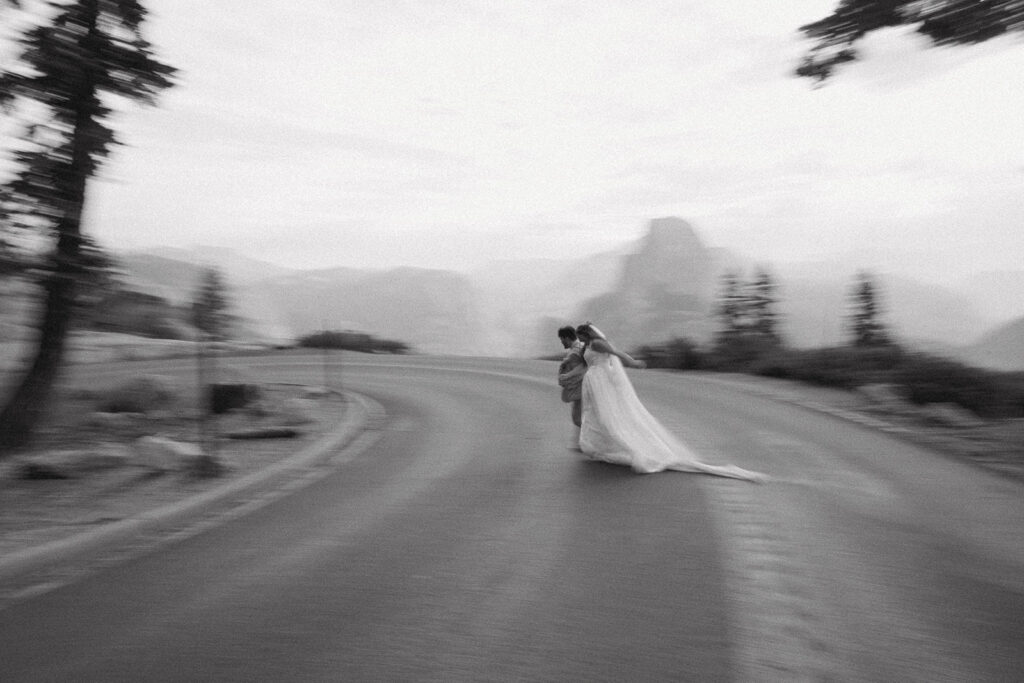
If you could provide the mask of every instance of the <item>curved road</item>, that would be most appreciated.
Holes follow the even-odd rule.
[[[331,474],[242,516],[0,610],[1,681],[342,681],[621,681],[694,680],[1017,681],[1024,664],[1024,499],[1019,485],[842,420],[753,396],[708,378],[648,371],[631,373],[647,406],[709,460],[759,469],[774,477],[766,486],[679,472],[640,476],[618,467],[583,461],[567,448],[571,435],[567,406],[559,402],[552,362],[348,355],[327,370],[330,382],[378,401],[386,414],[362,440],[341,453]],[[286,355],[224,361],[266,379],[317,382],[325,371],[318,356]],[[175,366],[169,362],[131,365],[132,373]]]

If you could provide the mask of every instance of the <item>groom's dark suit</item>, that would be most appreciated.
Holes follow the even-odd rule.
[[[580,427],[581,421],[582,380],[586,364],[583,357],[584,345],[576,340],[569,348],[559,366],[559,384],[562,388],[561,398],[563,402],[572,403],[572,418],[575,425]]]

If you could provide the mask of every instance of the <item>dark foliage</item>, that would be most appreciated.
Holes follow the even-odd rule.
[[[660,345],[646,345],[639,348],[634,355],[645,360],[649,367],[654,368],[689,370],[701,369],[706,366],[705,355],[693,341],[683,338],[677,338]]]
[[[852,345],[860,347],[869,347],[886,346],[891,344],[890,335],[882,321],[882,308],[880,300],[879,288],[870,274],[862,271],[857,274],[855,283],[851,296],[851,309],[848,319]]]
[[[21,275],[32,268],[33,262],[31,255],[18,245],[14,236],[5,233],[2,225],[0,225],[0,278]],[[0,205],[4,201],[0,199]]]
[[[859,55],[854,45],[870,32],[885,28],[915,24],[917,32],[929,38],[935,45],[951,45],[979,43],[1011,31],[1024,31],[1024,4],[1017,0],[840,0],[833,13],[825,18],[800,27],[801,31],[815,43],[796,70],[796,75],[813,79],[820,83],[828,79],[839,65],[856,60]]]
[[[777,301],[776,294],[777,285],[769,272],[763,268],[758,268],[750,282],[743,283],[738,274],[728,272],[722,279],[719,300],[716,312],[720,325],[715,338],[712,363],[724,363],[728,365],[748,364],[770,352],[781,345],[781,338],[778,332],[779,319],[775,309]]]
[[[52,245],[44,285],[45,297],[35,355],[0,413],[0,450],[13,450],[27,445],[49,402],[51,390],[64,360],[67,338],[76,309],[76,288],[88,269],[82,219],[88,183],[118,140],[110,123],[113,102],[125,100],[151,104],[158,93],[171,85],[175,69],[157,61],[140,31],[146,12],[138,0],[76,0],[50,3],[54,15],[26,31],[17,41],[18,55],[9,70],[0,70],[0,105],[6,113],[18,112],[31,103],[47,112],[46,120],[26,123],[13,159],[17,168],[14,178],[0,189],[0,229],[6,249],[24,235],[33,235]]]
[[[873,346],[844,346],[805,350],[791,349],[779,346],[763,346],[759,353],[753,348],[748,355],[724,354],[721,348],[702,350],[687,340],[676,339],[663,344],[640,347],[634,355],[646,361],[649,367],[684,370],[700,369],[724,372],[737,372],[803,382],[816,385],[849,390],[872,384],[893,384],[910,401],[917,404],[946,403],[958,405],[982,417],[995,419],[1024,417],[1024,372],[1011,373],[990,371],[969,366],[953,360],[906,349],[896,344]]]
[[[262,394],[259,385],[243,383],[215,383],[208,387],[207,403],[211,412],[218,415],[245,407],[258,400]]]
[[[982,416],[998,418],[1024,417],[1024,373],[1001,373],[969,367],[947,359],[921,354],[913,354],[893,372],[894,382],[903,388],[908,399],[916,404],[935,403],[954,403]]]
[[[370,353],[379,353],[402,354],[407,353],[411,350],[409,346],[403,342],[386,339],[380,339],[367,333],[344,331],[322,331],[301,337],[297,342],[300,347],[311,348],[351,350]]]
[[[894,384],[908,400],[915,403],[952,403],[987,418],[1024,417],[1024,373],[999,373],[967,366],[952,360],[909,350],[895,342],[882,322],[878,288],[869,273],[860,272],[851,291],[849,317],[850,345],[806,350],[793,349],[786,346],[776,331],[778,320],[773,311],[776,285],[770,275],[762,268],[749,284],[744,284],[736,273],[727,273],[723,278],[716,314],[720,322],[719,332],[708,348],[702,348],[691,340],[680,338],[640,347],[632,354],[654,368],[747,373],[849,390],[872,384]]]
[[[748,368],[763,358],[780,351],[780,345],[776,340],[755,334],[748,334],[732,338],[726,343],[717,343],[705,358],[705,365],[710,369]]]
[[[745,370],[755,374],[793,380],[826,386],[849,389],[868,384],[889,382],[894,371],[898,368],[904,357],[904,350],[895,344],[890,346],[866,347],[845,346],[806,350],[789,349],[776,351],[751,363]]]

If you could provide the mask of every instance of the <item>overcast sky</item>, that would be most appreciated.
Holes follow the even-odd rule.
[[[854,253],[857,265],[890,267],[942,281],[975,271],[1019,268],[1024,254],[1024,50],[1019,36],[968,48],[930,49],[906,30],[887,31],[864,42],[865,61],[845,68],[823,89],[790,74],[804,48],[796,28],[828,14],[837,0],[482,2],[292,0],[152,0],[147,34],[163,60],[181,69],[180,86],[162,96],[160,108],[130,110],[119,118],[127,146],[115,154],[90,198],[89,228],[105,244],[121,249],[200,244],[232,247],[247,255],[295,267],[415,265],[464,268],[494,257],[570,257],[618,246],[641,235],[648,219],[672,214],[692,221],[705,242],[772,263]]]

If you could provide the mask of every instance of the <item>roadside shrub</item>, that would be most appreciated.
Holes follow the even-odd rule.
[[[887,381],[893,369],[899,366],[904,353],[900,347],[892,345],[881,347],[831,347],[807,350],[779,349],[760,358],[751,365],[749,371],[755,374],[791,379],[830,387],[851,389],[861,385]]]
[[[1024,383],[1020,377],[967,366],[952,360],[923,354],[913,354],[893,372],[893,381],[902,387],[908,399],[915,404],[938,403],[954,403],[981,416],[996,418],[1024,416]]]
[[[1000,373],[971,367],[950,359],[905,350],[896,344],[874,347],[855,347],[851,346],[804,350],[782,349],[766,354],[750,364],[745,371],[755,374],[799,381],[834,388],[851,389],[870,384],[893,384],[899,387],[908,400],[919,405],[931,403],[951,403],[971,411],[980,416],[993,418],[1024,417],[1024,373]]]
[[[384,339],[382,340],[377,340],[377,350],[382,353],[397,354],[404,354],[410,352],[410,347],[402,341]]]
[[[706,365],[710,368],[728,372],[751,372],[752,366],[760,360],[778,351],[782,348],[776,339],[759,334],[751,333],[736,335],[720,342],[708,353]]]
[[[301,337],[298,341],[298,346],[306,348],[337,349],[351,350],[369,353],[380,353],[403,354],[410,351],[410,347],[402,341],[377,338],[367,333],[346,331],[322,331]]]
[[[650,368],[656,368],[690,370],[699,369],[705,366],[705,360],[704,355],[696,344],[687,338],[676,338],[660,345],[646,345],[641,347],[633,354],[636,358],[644,360]]]
[[[880,384],[894,385],[910,402],[917,404],[952,404],[986,418],[1024,418],[1024,372],[998,372],[972,367],[951,359],[909,350],[895,343],[866,346],[841,346],[812,349],[793,349],[754,335],[734,337],[710,350],[703,350],[690,340],[677,338],[664,343],[641,346],[635,354],[653,368],[688,370],[699,369],[721,372],[737,372],[797,381],[826,387],[850,390],[867,385]]]
[[[781,347],[774,349],[751,362],[749,368],[749,373],[757,375],[785,379],[797,379],[801,364],[792,351]]]

